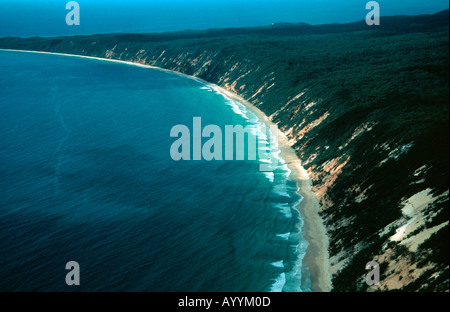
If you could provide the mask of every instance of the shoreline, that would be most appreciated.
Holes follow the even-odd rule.
[[[297,205],[296,209],[300,211],[304,219],[303,232],[304,237],[309,244],[303,260],[309,269],[311,281],[311,288],[317,292],[330,292],[332,288],[328,248],[328,237],[326,233],[326,229],[319,214],[320,206],[319,202],[312,190],[312,185],[307,171],[302,167],[301,162],[294,150],[289,144],[287,136],[278,128],[278,146],[281,152],[280,155],[285,162],[289,169],[291,169],[290,179],[296,182],[297,186],[297,192],[302,198],[301,202]],[[214,87],[221,93],[231,99],[243,104],[260,118],[267,126],[275,125],[261,110],[236,94],[224,88],[198,79],[202,82]]]
[[[282,131],[278,129],[277,134],[281,156],[284,160],[291,171],[290,178],[297,183],[297,192],[302,198],[301,202],[295,208],[301,213],[304,218],[303,235],[309,245],[303,260],[306,265],[309,269],[311,282],[311,287],[313,291],[322,292],[328,292],[332,290],[328,249],[328,237],[326,233],[326,229],[319,214],[320,205],[312,189],[312,185],[307,172],[301,165],[301,161],[289,144],[286,136]],[[212,83],[208,82],[203,79],[160,67],[128,61],[72,54],[38,51],[19,50],[9,49],[0,49],[0,51],[34,53],[56,55],[82,58],[119,63],[128,65],[154,69],[181,76],[187,78],[195,80],[207,86],[214,88],[223,95],[242,104],[254,113],[268,126],[275,125],[262,111],[255,106],[238,95],[224,88]]]

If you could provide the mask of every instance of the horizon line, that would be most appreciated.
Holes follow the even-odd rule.
[[[270,27],[283,24],[296,26],[318,26],[341,25],[352,24],[357,23],[364,22],[364,19],[360,19],[347,22],[335,22],[316,24],[309,23],[303,22],[273,22],[269,24],[251,26],[221,27],[215,27],[200,29],[192,29],[188,28],[177,30],[145,32],[147,31],[127,32],[128,31],[122,32],[119,31],[115,32],[107,32],[89,33],[79,34],[49,35],[44,35],[22,36],[1,36],[0,39],[9,38],[19,38],[23,39],[36,38],[44,38],[67,37],[85,36],[108,35],[140,34],[144,35],[159,34],[170,34],[188,32],[204,32],[216,30],[239,29],[252,29],[257,28]],[[449,8],[442,10],[440,10],[434,13],[414,14],[408,14],[382,15],[381,19],[388,17],[390,18],[401,17],[408,17],[431,16],[439,14],[446,12],[449,12]]]

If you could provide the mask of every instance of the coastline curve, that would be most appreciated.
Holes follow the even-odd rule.
[[[328,292],[332,290],[328,249],[328,238],[326,233],[326,229],[319,214],[320,206],[319,202],[312,190],[312,185],[307,172],[302,166],[300,160],[295,152],[288,143],[288,138],[279,128],[277,134],[280,152],[281,157],[291,171],[289,178],[297,183],[297,193],[302,199],[296,207],[301,213],[304,218],[303,235],[309,245],[303,260],[309,269],[311,281],[311,288],[313,291]],[[223,97],[239,102],[255,114],[262,121],[269,127],[275,124],[258,108],[238,95],[222,87],[199,78],[175,71],[155,66],[142,64],[135,62],[81,55],[38,51],[6,49],[0,49],[2,51],[47,54],[90,59],[104,61],[112,62],[158,70],[195,80],[218,91]]]

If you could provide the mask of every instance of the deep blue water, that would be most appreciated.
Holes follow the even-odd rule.
[[[172,161],[169,150],[175,139],[169,136],[171,127],[178,124],[191,126],[193,116],[202,116],[202,124],[230,125],[258,123],[257,118],[238,103],[231,101],[197,81],[166,72],[122,64],[64,56],[0,51],[0,291],[296,291],[309,289],[307,269],[301,262],[306,245],[301,236],[302,219],[295,207],[299,200],[295,183],[288,179],[289,171],[284,165],[272,173],[259,172],[259,161]],[[65,283],[67,261],[78,261],[81,269],[81,285],[68,287]]]

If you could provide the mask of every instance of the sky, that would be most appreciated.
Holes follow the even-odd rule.
[[[192,29],[200,29],[255,26],[267,25],[278,22],[303,22],[311,24],[342,23],[363,20],[368,12],[365,8],[367,1],[361,0],[127,0],[78,0],[80,8],[80,25],[70,26],[66,24],[66,16],[69,11],[65,7],[68,0],[0,0],[0,37],[13,36],[27,37],[127,32],[159,32]],[[379,0],[381,16],[428,14],[436,13],[449,7],[448,0]]]

